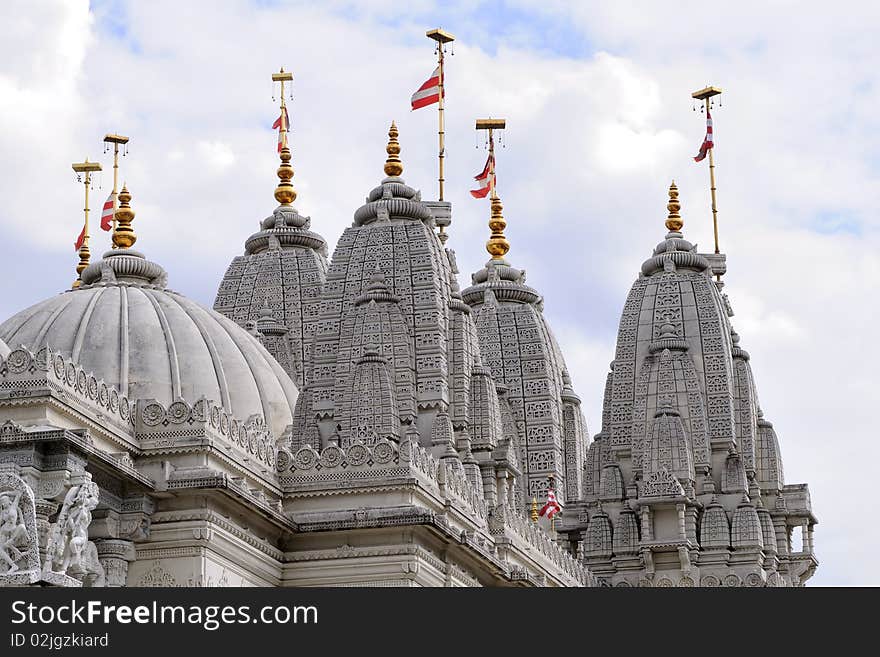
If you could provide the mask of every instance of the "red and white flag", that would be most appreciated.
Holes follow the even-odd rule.
[[[705,158],[709,150],[714,147],[713,130],[713,125],[711,115],[707,106],[706,115],[706,134],[703,142],[700,148],[698,155],[694,157],[695,162],[700,162]]]
[[[111,192],[104,204],[101,216],[100,226],[103,231],[110,231],[112,228],[112,224],[116,208],[116,197],[115,193]]]
[[[490,154],[487,160],[483,171],[475,177],[479,186],[477,190],[470,190],[470,194],[475,198],[485,198],[490,191],[494,187],[496,183],[494,155]]]
[[[551,519],[563,510],[556,498],[555,492],[553,489],[549,489],[547,495],[547,500],[546,502],[539,512],[539,516],[545,516],[549,519]]]
[[[286,139],[286,134],[289,129],[290,123],[286,105],[283,109],[283,111],[272,125],[272,129],[278,129],[278,137],[277,152],[280,152],[284,146]]]
[[[85,223],[74,245],[75,251],[79,251],[83,244],[85,239],[85,234],[86,230]]]
[[[412,110],[414,110],[435,103],[439,102],[441,94],[441,77],[439,65],[427,81],[423,83],[419,89],[412,95],[411,100]]]

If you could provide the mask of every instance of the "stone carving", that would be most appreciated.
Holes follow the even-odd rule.
[[[35,506],[33,493],[24,481],[16,475],[4,472],[0,474],[0,586],[11,583],[28,583],[26,575],[39,573],[40,569],[37,534]]]
[[[68,490],[57,519],[50,529],[44,572],[69,574],[92,586],[104,586],[104,570],[100,563],[95,545],[88,540],[88,529],[92,519],[92,512],[98,504],[99,498],[98,485],[89,480],[74,486]]]

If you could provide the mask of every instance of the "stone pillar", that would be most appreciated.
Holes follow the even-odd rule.
[[[503,470],[498,472],[497,473],[497,479],[498,501],[498,505],[504,507],[508,506],[508,488],[507,483],[508,473]]]
[[[46,552],[49,532],[51,524],[49,518],[59,510],[59,503],[55,501],[43,499],[35,499],[36,520],[38,535],[38,545],[41,564],[45,563]]]
[[[126,586],[129,563],[135,560],[135,549],[132,541],[113,539],[99,539],[94,541],[97,551],[99,560],[105,571],[105,586],[110,587],[122,587]]]
[[[680,503],[676,505],[678,517],[678,525],[679,535],[681,539],[686,539],[685,509],[685,503]]]
[[[780,555],[786,555],[790,554],[790,535],[784,517],[773,517],[773,523],[777,538],[777,550]]]
[[[484,495],[488,508],[495,508],[498,498],[498,487],[495,482],[494,467],[491,463],[485,463],[481,465],[481,475]]]
[[[650,507],[646,506],[642,508],[641,521],[641,529],[642,541],[649,541],[653,540],[652,511]]]

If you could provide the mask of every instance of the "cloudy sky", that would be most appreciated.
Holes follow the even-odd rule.
[[[625,295],[641,263],[664,234],[666,188],[673,177],[681,189],[685,235],[707,250],[713,246],[707,168],[692,161],[705,129],[701,114],[693,111],[689,92],[711,83],[726,90],[714,114],[721,244],[728,257],[727,286],[743,346],[751,353],[763,409],[780,434],[788,482],[809,482],[817,517],[816,548],[821,564],[813,584],[880,584],[875,562],[880,526],[873,517],[875,465],[880,463],[875,411],[880,404],[876,331],[880,277],[880,137],[876,33],[880,12],[860,2],[848,10],[827,12],[827,3],[762,0],[755,2],[430,2],[161,1],[11,0],[0,7],[0,152],[4,153],[0,226],[4,239],[0,319],[71,285],[76,258],[71,246],[81,226],[82,187],[69,166],[87,156],[106,165],[99,200],[113,187],[109,156],[102,154],[101,137],[111,130],[131,136],[130,153],[121,163],[137,213],[138,248],[170,270],[170,286],[209,306],[226,265],[274,206],[275,116],[270,74],[283,65],[295,75],[291,113],[297,206],[332,244],[381,176],[388,123],[397,120],[407,182],[436,198],[436,113],[431,109],[409,112],[409,96],[434,68],[433,44],[423,36],[427,28],[442,27],[458,37],[447,70],[447,197],[455,206],[451,237],[465,284],[485,260],[487,206],[466,193],[486,154],[475,146],[474,118],[507,117],[506,147],[496,157],[513,262],[546,297],[546,311],[562,344],[593,433],[599,430],[602,388]],[[107,235],[92,238],[93,255],[107,249]]]

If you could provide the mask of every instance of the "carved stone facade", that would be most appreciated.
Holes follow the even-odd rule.
[[[276,193],[280,204],[229,266],[211,311],[168,289],[166,270],[129,248],[113,249],[83,271],[80,286],[28,308],[0,324],[0,585],[113,586],[662,586],[802,585],[817,565],[812,550],[813,518],[807,485],[784,484],[779,439],[760,409],[749,359],[729,325],[730,306],[711,274],[721,269],[721,258],[701,256],[678,232],[671,232],[646,263],[626,302],[605,397],[601,431],[592,443],[564,358],[543,313],[543,298],[510,263],[494,257],[461,292],[455,256],[436,229],[451,223],[451,204],[427,201],[403,180],[396,129],[392,125],[384,178],[367,196],[327,262],[327,243],[291,205],[293,193]],[[552,484],[565,508],[554,524],[528,518],[533,504],[544,501]],[[790,533],[804,530],[803,549],[792,552]]]
[[[626,586],[800,586],[812,575],[818,563],[812,549],[813,516],[806,484],[784,484],[778,439],[761,412],[747,353],[739,345],[740,339],[731,326],[732,307],[722,290],[723,256],[701,254],[680,234],[680,220],[643,265],[623,308],[614,360],[607,378],[601,431],[593,440],[586,459],[582,500],[574,504],[579,513],[564,515],[561,529],[575,541],[584,538],[588,565],[603,584]],[[803,531],[802,547],[793,549],[792,532]],[[671,190],[670,210],[677,212],[677,191]],[[611,541],[604,537],[613,526]]]

